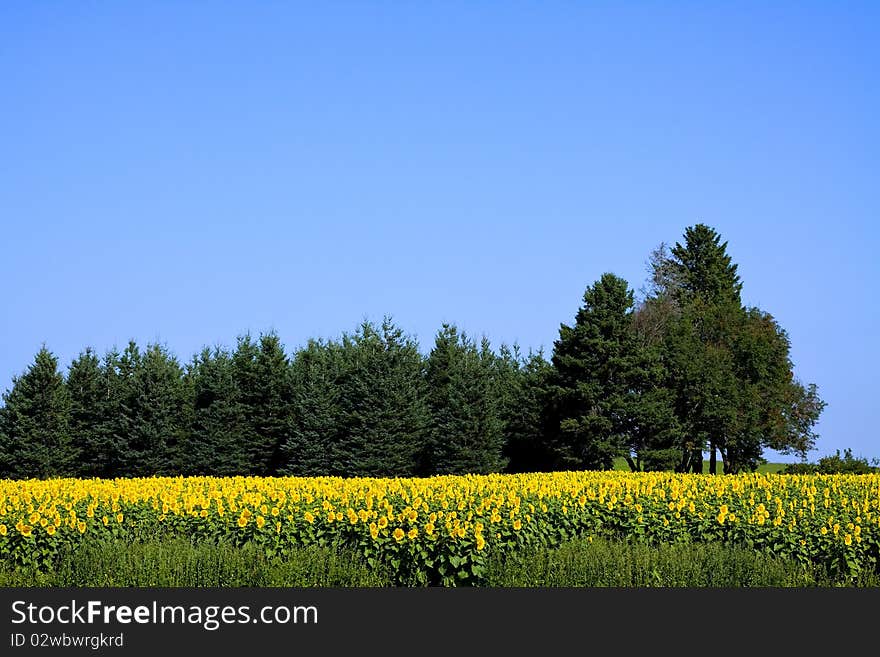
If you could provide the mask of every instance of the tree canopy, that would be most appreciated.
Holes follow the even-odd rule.
[[[696,223],[671,248],[662,243],[650,256],[648,281],[639,299],[625,279],[608,272],[586,287],[572,323],[562,323],[548,360],[540,350],[522,353],[518,345],[492,346],[487,337],[477,340],[450,323],[441,325],[427,353],[388,316],[379,325],[367,321],[336,339],[314,339],[289,352],[276,332],[240,336],[234,348],[204,348],[183,365],[164,345],[128,343],[121,352],[113,347],[102,356],[86,347],[62,373],[57,358],[44,345],[24,372],[14,377],[0,407],[0,477],[203,475],[398,476],[612,468],[624,459],[631,469],[702,472],[704,454],[709,454],[709,471],[731,473],[756,469],[767,449],[805,457],[819,439],[814,429],[825,406],[814,383],[802,383],[794,374],[789,335],[770,311],[743,303],[743,282],[726,243],[712,227]]]

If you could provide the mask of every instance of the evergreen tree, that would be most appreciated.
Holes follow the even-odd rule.
[[[43,346],[37,354],[33,363],[23,375],[14,378],[12,388],[3,395],[4,405],[0,410],[0,478],[45,478],[72,474],[74,455],[68,436],[68,411],[69,405],[63,377],[59,371],[57,358]]]
[[[524,386],[523,381],[525,377],[523,365],[523,358],[518,345],[509,346],[505,344],[501,344],[493,363],[492,386],[492,394],[499,419],[502,427],[503,445],[502,453],[507,461],[507,468],[515,467],[510,458],[511,445],[518,441],[512,436],[517,430],[517,424],[520,417],[520,410],[518,406],[521,400],[521,390]]]
[[[98,476],[108,478],[125,476],[123,456],[126,451],[129,439],[127,409],[126,401],[131,381],[129,377],[133,376],[133,370],[122,370],[123,356],[114,347],[104,355],[100,368],[101,384],[100,417],[96,431]],[[136,345],[129,343],[129,349],[136,349]],[[127,357],[126,364],[130,366],[131,362]]]
[[[133,449],[135,431],[139,422],[137,384],[136,377],[141,365],[142,355],[136,342],[131,339],[121,354],[112,351],[105,363],[105,374],[110,385],[108,402],[107,433],[110,438],[116,462],[116,476],[136,476],[144,472],[137,461],[139,456]]]
[[[104,433],[106,405],[106,394],[105,377],[101,367],[101,361],[91,348],[86,348],[71,364],[68,371],[66,385],[69,402],[69,434],[72,452],[76,457],[74,472],[79,477],[101,477],[110,475],[107,440]]]
[[[180,456],[178,452],[185,426],[184,405],[183,371],[175,358],[159,345],[151,344],[142,355],[136,344],[131,341],[119,361],[119,375],[117,381],[121,388],[119,420],[117,424],[119,443],[123,447],[121,455],[121,470],[129,476],[176,475]]]
[[[290,364],[278,335],[271,332],[261,335],[257,346],[247,337],[240,340],[237,352],[233,358],[233,370],[239,383],[244,416],[247,424],[245,450],[249,462],[250,474],[261,476],[274,476],[283,464],[282,448],[290,435],[292,393]]]
[[[336,471],[351,476],[411,476],[417,469],[417,454],[423,443],[428,421],[423,379],[423,360],[416,343],[387,317],[379,328],[365,321],[353,335],[344,335],[341,344],[342,370],[338,379],[339,391],[337,399],[341,414],[338,439],[333,447],[333,466]]]
[[[674,299],[684,308],[688,310],[686,314],[696,327],[700,343],[695,347],[703,352],[696,360],[709,369],[697,373],[710,389],[703,392],[702,416],[689,418],[699,428],[707,441],[695,448],[692,460],[695,470],[702,471],[702,450],[708,447],[710,460],[710,473],[716,474],[716,456],[719,450],[727,450],[735,435],[739,392],[733,357],[728,351],[737,327],[742,324],[741,283],[736,266],[727,252],[727,242],[722,243],[716,231],[703,223],[685,229],[685,244],[677,243],[671,251],[671,262],[675,284],[671,291]],[[749,459],[752,451],[743,440],[740,447],[743,459]],[[731,445],[734,454],[738,447]],[[713,396],[706,398],[708,391]]]
[[[238,402],[243,419],[238,438],[239,448],[247,457],[247,469],[241,474],[258,474],[259,468],[253,461],[252,454],[253,446],[258,444],[258,432],[260,405],[260,395],[257,371],[257,360],[259,353],[259,345],[248,333],[238,337],[236,348],[232,354],[232,369],[233,383],[237,393]]]
[[[436,336],[435,343],[426,363],[427,398],[431,416],[431,424],[422,467],[425,472],[442,474],[487,473],[500,471],[506,464],[502,452],[504,444],[503,425],[493,392],[494,358],[485,340],[480,348],[469,338],[452,325],[444,324]]]
[[[186,376],[191,406],[190,427],[181,459],[181,472],[195,475],[232,476],[245,474],[249,468],[241,439],[244,427],[245,417],[235,382],[232,357],[228,351],[219,348],[212,350],[205,348],[192,361],[187,370]]]
[[[742,284],[737,271],[738,267],[727,252],[727,242],[721,242],[719,233],[703,223],[685,229],[685,244],[678,243],[671,249],[671,259],[666,263],[658,262],[661,268],[658,273],[663,271],[663,265],[671,265],[662,276],[673,286],[668,290],[682,305],[699,298],[710,304],[729,304],[740,305]]]
[[[644,392],[653,382],[656,377],[651,370],[653,364],[633,329],[632,320],[634,297],[625,280],[607,272],[592,286],[587,289],[573,326],[562,325],[554,347],[552,359],[554,374],[551,381],[549,402],[550,432],[559,452],[561,466],[591,469],[611,469],[617,456],[632,457],[632,451],[639,448],[650,428],[643,415],[653,407],[644,400]]]
[[[342,359],[341,348],[338,343],[310,340],[307,345],[296,353],[291,366],[292,380],[291,424],[289,438],[282,447],[282,463],[280,474],[302,476],[324,476],[334,473],[342,473],[341,466],[335,465],[333,455],[337,452],[342,428],[339,379],[342,371]]]
[[[502,345],[498,359],[499,379],[503,382],[498,397],[498,406],[504,429],[504,455],[507,460],[506,471],[512,472],[552,471],[556,457],[553,449],[546,439],[546,418],[547,390],[552,374],[552,366],[544,357],[542,352],[532,352],[526,357],[521,356],[517,349],[511,350]]]

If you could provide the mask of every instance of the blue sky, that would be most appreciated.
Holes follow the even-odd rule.
[[[864,456],[880,456],[875,426],[880,229],[877,225],[880,163],[879,4],[825,3],[507,3],[6,3],[0,5],[0,272],[4,284],[0,325],[0,389],[6,389],[44,342],[66,365],[87,344],[102,352],[129,339],[163,342],[184,361],[203,345],[233,344],[238,333],[275,329],[291,350],[312,336],[330,337],[388,313],[427,348],[442,321],[494,340],[550,350],[561,322],[571,322],[586,287],[608,270],[641,287],[650,250],[662,241],[675,242],[687,226],[703,221],[720,231],[744,281],[743,299],[774,314],[790,334],[797,377],[818,384],[827,405],[816,457],[848,446]]]

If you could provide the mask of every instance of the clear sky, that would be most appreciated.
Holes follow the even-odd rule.
[[[676,242],[689,224],[705,222],[721,233],[744,281],[744,300],[774,314],[790,334],[797,377],[816,384],[827,403],[814,458],[847,446],[863,456],[880,456],[876,421],[880,351],[877,345],[880,221],[880,3],[789,3],[541,2],[112,3],[0,3],[0,390],[25,369],[43,342],[67,365],[88,344],[101,353],[130,339],[163,342],[183,361],[204,345],[233,345],[237,334],[275,329],[291,350],[310,337],[331,337],[388,313],[427,349],[442,321],[454,321],[470,333],[550,351],[560,323],[572,321],[585,288],[608,270],[641,287],[650,250],[662,241]]]

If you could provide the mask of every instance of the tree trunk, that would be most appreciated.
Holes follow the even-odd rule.
[[[626,460],[632,472],[638,472],[638,466],[634,461],[630,455],[626,455]]]
[[[714,442],[710,442],[710,459],[709,472],[712,476],[717,474],[717,460],[716,447]]]
[[[690,451],[687,449],[682,449],[682,457],[676,472],[685,473],[689,472],[689,463]]]
[[[695,449],[692,456],[692,472],[696,474],[702,474],[703,466],[703,460],[702,449]]]

